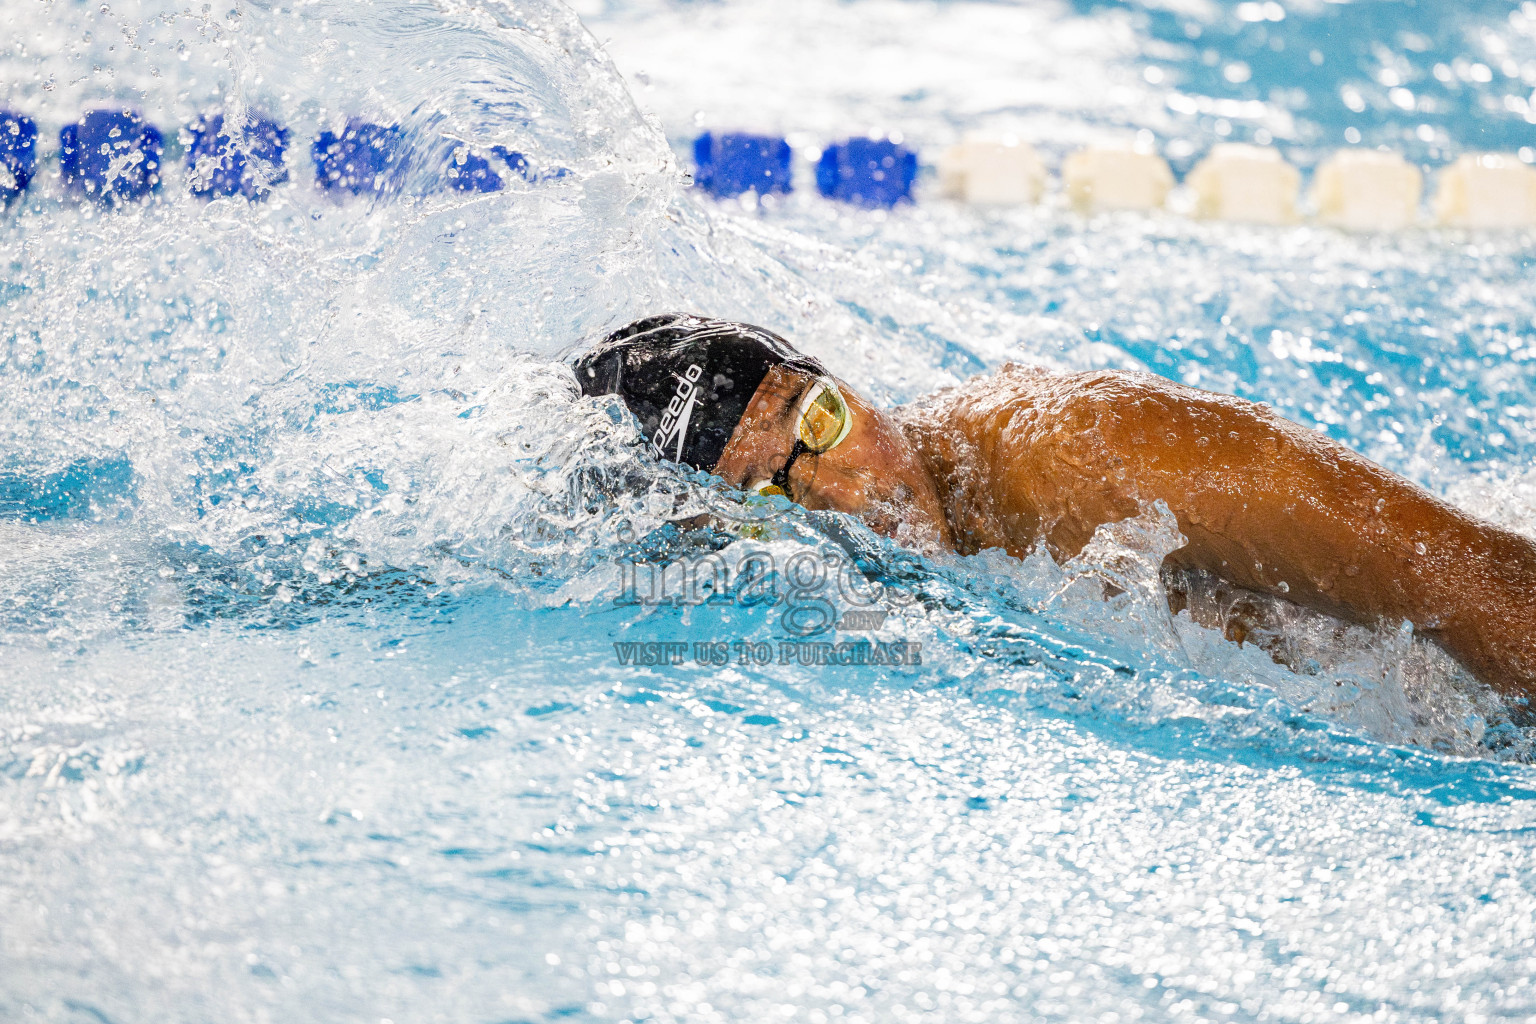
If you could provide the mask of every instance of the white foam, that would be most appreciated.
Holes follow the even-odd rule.
[[[637,101],[676,134],[707,127],[807,133],[810,147],[874,129],[905,131],[909,138],[937,144],[958,138],[958,123],[1004,131],[1017,119],[1048,130],[1029,139],[1078,142],[1105,135],[1105,125],[1171,130],[1176,127],[1161,97],[1128,62],[1134,55],[1135,32],[1123,11],[1082,16],[1061,0],[1014,4],[961,0],[937,4],[884,0],[831,4],[813,0],[777,0],[771,3],[683,4],[660,0],[608,5],[590,21],[631,83]]]

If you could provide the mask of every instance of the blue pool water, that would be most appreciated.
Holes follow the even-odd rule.
[[[1040,209],[976,211],[938,199],[928,174],[909,208],[871,212],[816,196],[814,152],[867,131],[896,132],[926,160],[973,127],[1020,133],[1054,163],[1078,144],[1146,131],[1181,172],[1219,139],[1271,141],[1304,170],[1350,137],[1398,148],[1431,171],[1467,151],[1535,147],[1536,4],[1353,3],[582,0],[573,11],[554,3],[77,4],[57,0],[21,10],[0,49],[0,105],[37,120],[41,162],[31,190],[0,218],[0,1019],[83,1022],[322,1021],[1515,1021],[1536,1018],[1536,783],[1529,732],[1444,656],[1391,623],[1363,629],[1295,615],[1284,635],[1301,673],[1166,613],[1155,566],[1180,540],[1159,508],[1104,532],[1078,560],[918,557],[837,518],[738,508],[707,480],[653,465],[613,406],[575,400],[562,359],[610,326],[668,307],[753,319],[783,332],[881,401],[898,402],[1009,360],[1143,369],[1270,403],[1489,519],[1536,535],[1536,238],[1419,230],[1383,237],[1196,223],[1171,214],[1077,218],[1052,194]],[[754,555],[785,569],[800,555],[831,574],[814,597],[833,613],[885,611],[879,629],[833,636],[921,646],[921,665],[698,664],[694,643],[777,645],[793,634],[788,602],[633,603],[637,552],[691,567],[712,549],[728,570]],[[137,109],[165,133],[165,182],[153,198],[107,209],[66,196],[52,139],[89,108]],[[217,108],[271,118],[289,131],[289,177],[264,200],[191,197],[179,132]],[[758,205],[710,200],[686,185],[692,139],[704,129],[785,134],[795,148],[795,190]],[[354,119],[398,127],[407,169],[388,191],[341,197],[318,189],[304,152]],[[526,156],[496,193],[436,188],[443,144]],[[679,535],[666,523],[698,513],[765,518],[748,540]],[[680,643],[684,664],[623,664],[631,643]]]

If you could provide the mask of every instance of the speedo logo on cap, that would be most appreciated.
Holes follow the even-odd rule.
[[[658,454],[680,462],[690,420],[699,395],[696,383],[704,371],[698,364],[690,364],[683,375],[672,374],[679,381],[674,396],[663,413],[658,430],[652,441]],[[670,455],[667,448],[675,442],[675,449]]]

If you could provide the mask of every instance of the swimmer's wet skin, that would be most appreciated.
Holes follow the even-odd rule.
[[[1076,556],[1099,526],[1139,515],[1144,502],[1165,501],[1189,542],[1167,557],[1172,568],[1205,571],[1233,584],[1358,622],[1409,620],[1481,679],[1511,697],[1536,697],[1536,543],[1465,513],[1337,443],[1242,399],[1186,387],[1148,374],[1106,371],[1062,375],[1015,365],[895,409],[881,411],[780,338],[761,328],[685,314],[664,314],[623,327],[575,363],[584,394],[619,394],[661,456],[711,471],[741,489],[780,491],[807,508],[851,513],[904,544],[970,553],[995,547],[1021,558],[1042,541],[1057,561]]]

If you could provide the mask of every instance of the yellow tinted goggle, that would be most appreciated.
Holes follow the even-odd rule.
[[[797,431],[796,441],[784,465],[769,480],[758,480],[747,488],[748,493],[788,496],[788,479],[790,470],[800,455],[806,452],[819,455],[832,450],[848,436],[853,423],[853,415],[836,385],[829,377],[817,377],[798,402],[796,415]]]

